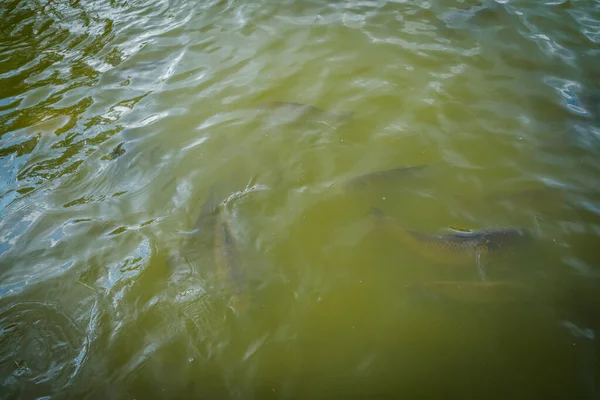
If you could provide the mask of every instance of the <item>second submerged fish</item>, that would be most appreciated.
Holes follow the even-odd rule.
[[[233,235],[225,209],[218,213],[216,220],[215,233],[215,260],[218,277],[224,288],[231,297],[230,305],[237,313],[248,308],[250,300],[245,268],[245,262],[241,258],[236,245],[236,241]]]
[[[399,240],[424,257],[440,263],[454,265],[464,265],[475,261],[482,279],[486,278],[485,266],[491,257],[512,253],[530,242],[531,236],[529,232],[523,229],[507,227],[503,228],[491,228],[474,231],[456,231],[444,234],[434,234],[417,232],[403,228],[378,208],[372,208],[371,213],[379,224],[383,226]]]
[[[386,183],[390,183],[410,177],[427,170],[432,165],[428,164],[421,164],[423,165],[405,166],[366,173],[350,179],[345,184],[346,187],[352,189],[363,189],[371,185]]]
[[[290,111],[299,113],[303,116],[313,119],[321,120],[323,119],[327,120],[332,119],[343,121],[353,117],[354,113],[353,111],[337,112],[328,111],[309,104],[304,104],[295,102],[277,101],[262,103],[262,107],[274,110],[277,109],[286,109]]]

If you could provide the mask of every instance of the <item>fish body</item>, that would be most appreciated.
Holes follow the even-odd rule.
[[[237,312],[244,310],[249,306],[250,299],[245,271],[245,264],[239,253],[226,211],[218,200],[215,186],[209,192],[201,207],[200,213],[195,223],[194,228],[179,255],[168,258],[167,263],[173,270],[175,263],[182,260],[194,265],[197,259],[212,254],[215,268],[215,277],[226,295],[230,297],[230,307]]]
[[[441,257],[433,257],[437,260],[454,263],[456,259],[461,259],[465,256],[472,257],[478,254],[483,255],[505,252],[514,252],[521,241],[525,241],[528,234],[525,230],[517,228],[505,227],[507,228],[491,228],[474,231],[447,233],[449,234],[430,234],[407,230],[408,235],[413,239],[413,244],[417,241],[422,249],[427,249],[426,254],[440,253]]]
[[[217,274],[222,285],[225,290],[231,297],[231,307],[236,311],[244,311],[249,305],[249,292],[247,286],[247,280],[245,272],[245,264],[240,257],[232,231],[226,216],[226,211],[221,211],[217,216],[215,231],[215,261],[217,270]]]
[[[294,102],[273,101],[275,102],[264,103],[267,107],[272,109],[283,108],[285,107],[297,110],[301,110],[307,112],[326,113],[326,111],[322,109],[309,104],[305,104]]]
[[[355,113],[351,111],[341,112],[333,112],[325,110],[309,104],[304,104],[295,102],[275,101],[273,102],[262,103],[264,107],[270,109],[287,109],[294,112],[298,112],[302,115],[309,116],[312,118],[323,119],[327,119],[331,118],[343,120],[351,118]]]
[[[398,180],[407,178],[423,171],[427,169],[430,165],[424,164],[425,165],[405,166],[372,172],[361,175],[351,179],[346,183],[346,187],[355,189],[364,188],[370,185],[385,183],[392,183]]]
[[[453,265],[464,265],[475,261],[483,278],[486,276],[483,267],[492,255],[496,257],[513,253],[529,242],[531,238],[530,234],[527,230],[511,227],[493,228],[471,231],[454,231],[450,233],[431,234],[405,229],[396,223],[388,216],[384,215],[381,210],[373,208],[372,213],[375,217],[377,222],[381,224],[399,240],[425,258],[444,264]]]
[[[201,257],[203,253],[213,247],[215,235],[214,234],[218,211],[218,202],[216,194],[216,188],[212,187],[209,192],[201,207],[200,214],[195,222],[193,230],[187,233],[182,246],[179,251],[169,257],[166,262],[168,267],[173,270],[177,264],[184,262],[190,265],[195,265],[197,259]],[[189,272],[193,274],[193,267]]]
[[[218,215],[218,208],[219,204],[216,193],[216,189],[214,187],[209,190],[207,197],[201,207],[200,213],[194,225],[194,232],[197,238],[205,243],[206,245],[211,246],[215,235],[213,235],[217,221]]]

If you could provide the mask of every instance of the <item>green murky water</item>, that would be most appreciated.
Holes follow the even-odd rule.
[[[599,329],[600,141],[600,10],[597,2],[580,0],[536,2],[402,1],[210,1],[58,1],[4,1],[0,6],[0,385],[3,398],[139,399],[144,398],[289,398],[293,399],[450,397],[455,398],[599,398],[600,358],[595,332]],[[530,231],[534,240],[521,251],[507,258],[483,257],[479,250],[454,263],[455,247],[408,240],[403,233],[459,235],[455,229],[477,230],[507,226]],[[352,180],[366,173],[422,164],[416,169]],[[398,229],[382,229],[371,208],[379,209]]]

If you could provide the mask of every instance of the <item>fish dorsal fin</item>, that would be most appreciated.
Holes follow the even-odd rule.
[[[470,229],[461,227],[453,226],[449,226],[448,229],[449,230],[454,233],[465,233],[474,232]]]

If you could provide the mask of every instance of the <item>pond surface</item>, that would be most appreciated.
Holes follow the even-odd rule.
[[[598,398],[600,371],[597,337],[600,319],[600,8],[595,1],[310,1],[40,1],[4,1],[0,8],[0,391],[9,398],[141,399],[145,398],[262,399],[407,398],[424,395],[445,398]]]

